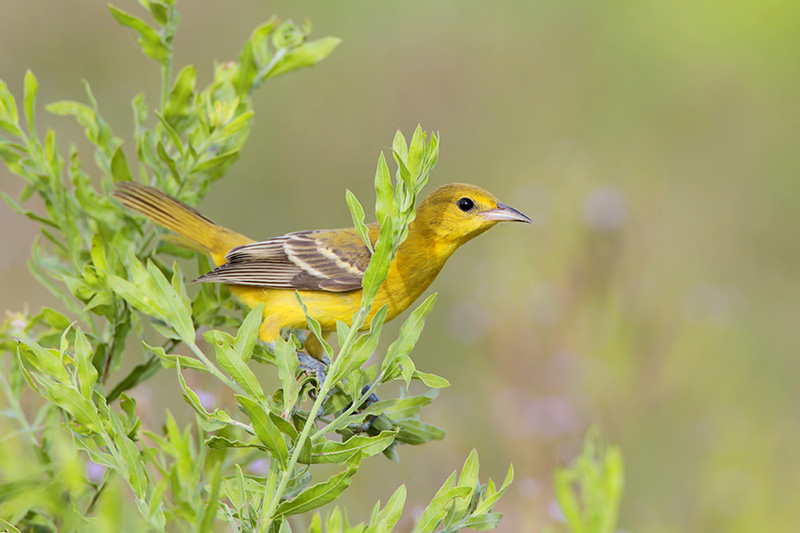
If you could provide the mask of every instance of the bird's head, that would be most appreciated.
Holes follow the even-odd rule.
[[[486,231],[500,222],[513,221],[532,223],[531,219],[519,211],[502,203],[491,193],[477,186],[459,183],[455,183],[442,186],[433,191],[419,206],[414,224],[423,225],[442,242],[453,246],[453,250],[462,244]]]

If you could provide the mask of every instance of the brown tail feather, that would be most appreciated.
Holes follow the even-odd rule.
[[[176,233],[210,254],[217,265],[224,263],[224,256],[230,249],[240,245],[252,243],[251,239],[218,225],[189,206],[154,188],[133,182],[117,182],[117,188],[110,194],[124,205],[146,216],[159,225]]]

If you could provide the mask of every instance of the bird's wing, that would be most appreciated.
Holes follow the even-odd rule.
[[[296,232],[268,240],[245,245],[231,249],[226,256],[226,263],[194,281],[201,282],[220,282],[230,284],[274,288],[304,290],[323,290],[335,292],[342,292],[360,289],[363,276],[370,260],[370,252],[356,232],[350,229]]]

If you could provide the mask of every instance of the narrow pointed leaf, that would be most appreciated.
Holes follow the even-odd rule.
[[[274,458],[278,460],[283,468],[286,468],[288,457],[288,449],[285,441],[280,431],[269,416],[266,409],[259,403],[251,399],[244,396],[236,395],[237,400],[244,409],[250,419],[257,436],[262,443],[266,446]]]
[[[311,450],[311,462],[315,464],[320,463],[338,463],[345,462],[357,452],[362,454],[362,457],[370,457],[381,452],[393,442],[397,432],[395,431],[385,431],[373,437],[361,435],[353,437],[342,443],[329,440],[325,440],[313,446]]]
[[[298,496],[291,500],[282,502],[277,508],[276,515],[285,516],[304,513],[322,506],[333,501],[345,490],[349,487],[352,476],[356,473],[361,458],[357,455],[348,462],[348,466],[346,470],[330,478],[324,482],[316,484],[301,492]]]

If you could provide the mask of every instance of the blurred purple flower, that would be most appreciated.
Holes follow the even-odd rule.
[[[88,461],[86,465],[86,476],[88,480],[92,482],[97,484],[102,482],[105,473],[108,467],[98,464],[92,461]]]
[[[566,518],[560,505],[556,500],[551,500],[548,505],[548,513],[550,518],[555,521],[563,523],[566,522]]]
[[[208,411],[212,411],[216,406],[216,399],[213,393],[200,389],[195,390],[195,391],[202,407]]]
[[[257,459],[248,465],[248,470],[253,474],[257,476],[262,476],[266,475],[269,471],[269,461],[266,459]]]

